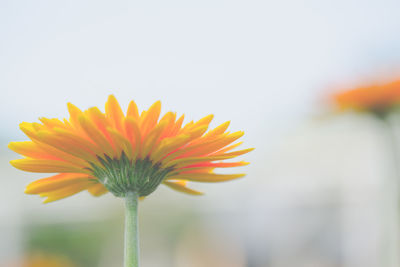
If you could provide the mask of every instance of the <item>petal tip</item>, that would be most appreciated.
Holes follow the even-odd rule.
[[[36,194],[34,193],[33,192],[32,188],[29,188],[29,186],[27,186],[24,191],[25,194]]]
[[[12,160],[8,162],[13,166],[13,167],[18,168],[18,164],[19,160]]]
[[[8,143],[7,147],[12,150],[14,149],[12,148],[16,145],[14,144],[18,142],[11,142],[9,143]]]
[[[111,94],[108,96],[107,103],[115,102],[113,103],[117,102],[117,101],[116,97],[112,94]]]
[[[47,204],[51,202],[52,202],[52,200],[48,198],[47,198],[41,202],[44,204]]]

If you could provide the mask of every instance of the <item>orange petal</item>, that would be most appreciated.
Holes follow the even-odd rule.
[[[78,118],[82,128],[93,141],[96,144],[105,152],[102,152],[110,156],[116,156],[116,154],[112,146],[106,138],[102,133],[93,123],[93,122],[86,118],[86,116],[82,115]]]
[[[114,127],[118,130],[118,131],[123,132],[123,126],[124,114],[118,102],[114,96],[110,95],[106,104],[105,108],[106,112],[106,116]]]
[[[133,155],[134,159],[137,155],[140,155],[141,149],[141,141],[142,137],[141,136],[141,132],[137,123],[132,117],[127,117],[125,120],[125,126],[126,134],[132,145],[132,148],[134,152]]]
[[[35,141],[38,147],[50,155],[52,155],[57,159],[63,160],[78,166],[85,167],[90,167],[90,165],[87,161],[82,159],[78,157],[76,157],[68,153],[62,151],[52,146],[45,144],[41,142],[37,142]]]
[[[220,138],[215,140],[207,145],[205,144],[184,154],[184,155],[181,156],[199,156],[209,154],[209,153],[217,151],[222,148],[235,141],[242,136],[243,136],[244,132],[240,131],[231,134],[227,136],[223,136]]]
[[[26,188],[25,193],[28,194],[39,194],[60,189],[67,186],[84,181],[94,180],[95,179],[87,175],[79,173],[61,173],[63,174],[58,174],[50,177],[37,180],[29,184]]]
[[[175,124],[176,114],[177,113],[171,112],[167,112],[161,119],[159,123],[166,122],[167,124],[160,136],[161,140],[162,139],[169,136],[170,133],[173,129]]]
[[[38,159],[59,160],[63,160],[71,163],[78,166],[86,167],[90,167],[90,163],[89,165],[88,162],[81,159],[65,153],[54,148],[38,142],[24,141],[26,142],[12,142],[7,146],[12,150],[24,156],[31,158]]]
[[[167,125],[167,122],[163,121],[165,122],[160,122],[157,126],[153,128],[145,138],[143,142],[143,148],[141,156],[144,157],[146,157],[158,143],[159,138],[162,132]]]
[[[157,122],[161,111],[161,102],[157,101],[145,112],[143,118],[141,122],[140,127],[142,134],[142,138],[147,135],[147,133],[151,131],[153,129]]]
[[[174,125],[166,137],[170,136],[174,136],[178,134],[181,130],[182,125],[184,120],[184,115],[182,115],[175,123]]]
[[[166,138],[163,139],[160,144],[155,150],[153,154],[152,152],[151,159],[155,162],[157,162],[167,155],[185,144],[189,141],[190,137],[189,135],[178,135],[178,136]]]
[[[40,194],[41,197],[47,197],[43,202],[43,203],[47,203],[61,199],[65,198],[80,192],[89,188],[96,182],[93,181],[82,181],[82,182],[70,185],[60,189],[53,191]]]
[[[164,157],[163,162],[168,162],[187,152],[189,150],[193,148],[189,145],[191,144],[190,142],[201,136],[207,129],[207,126],[200,126],[192,131],[185,134],[183,135],[189,135],[189,137],[187,141],[185,142],[189,144],[186,147],[180,148],[175,151],[174,151],[165,158]]]
[[[92,107],[85,111],[85,113],[96,126],[103,134],[111,144],[112,145],[113,145],[111,137],[109,135],[108,131],[106,130],[107,128],[112,126],[106,118],[104,114],[96,107]]]
[[[41,142],[49,145],[64,152],[85,160],[90,161],[96,161],[95,154],[96,152],[93,145],[86,140],[62,129],[56,128],[57,134],[56,136],[54,133],[44,131],[40,131],[37,136],[40,141]]]
[[[18,169],[31,172],[46,173],[82,173],[91,174],[87,169],[83,169],[79,166],[74,165],[63,161],[51,160],[33,159],[29,159],[19,159],[10,161],[11,165]]]
[[[128,157],[128,158],[132,160],[133,158],[133,154],[131,142],[126,138],[119,132],[116,130],[111,128],[107,128],[107,130],[111,136],[116,147],[118,156],[119,157],[120,157],[123,150]]]
[[[56,157],[48,153],[44,150],[40,148],[37,144],[31,141],[26,141],[22,142],[10,142],[8,146],[8,148],[17,153],[31,158],[44,159],[59,159]]]

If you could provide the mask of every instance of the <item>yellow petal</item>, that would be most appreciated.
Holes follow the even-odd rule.
[[[170,173],[171,177],[172,176],[178,175],[183,172],[188,173],[211,173],[214,171],[215,167],[209,167],[205,166],[199,167],[186,167],[185,165],[185,167],[178,169],[175,170]]]
[[[254,150],[254,148],[247,148],[249,149],[245,149],[232,152],[228,153],[222,153],[219,151],[215,153],[209,155],[216,156],[232,156],[234,157],[245,154],[249,152]]]
[[[209,162],[197,164],[190,165],[185,167],[179,170],[185,171],[185,172],[189,170],[195,170],[205,168],[225,168],[236,167],[245,166],[249,164],[249,162],[241,161],[237,162]]]
[[[45,130],[45,128],[42,124],[34,122],[34,123],[31,124],[34,130],[36,131]]]
[[[44,143],[35,141],[35,144],[42,150],[58,159],[60,159],[81,167],[84,168],[86,167],[90,167],[90,165],[87,161],[80,158],[64,152],[52,146],[48,145]],[[35,158],[37,157],[32,157],[28,155],[27,156],[31,158]]]
[[[182,115],[175,123],[174,125],[168,134],[168,136],[173,136],[178,134],[181,130],[182,125],[184,120],[184,115]]]
[[[134,118],[134,119],[138,119],[139,117],[138,107],[137,107],[136,103],[132,100],[129,104],[127,112],[127,117],[130,116]]]
[[[23,122],[19,124],[20,129],[32,140],[36,140],[37,138],[36,130],[33,127],[31,123]]]
[[[96,161],[96,157],[94,155],[96,154],[96,150],[93,145],[86,140],[82,138],[64,130],[59,128],[55,128],[57,135],[53,133],[45,131],[41,131],[37,133],[38,140],[42,143],[47,144],[57,149],[74,156],[89,161]]]
[[[208,126],[206,124],[205,126],[201,126],[197,128],[192,130],[190,133],[188,130],[186,134],[190,136],[189,137],[187,141],[187,143],[192,142],[190,141],[194,140],[202,135],[206,131]],[[184,149],[184,151],[180,151],[180,150],[174,152],[169,155],[162,161],[166,163],[174,159],[188,150]]]
[[[182,130],[185,133],[201,126],[206,126],[206,130],[214,117],[215,116],[211,114],[204,117],[195,123],[189,122],[191,123],[186,124]]]
[[[206,125],[210,124],[210,123],[214,117],[214,116],[215,115],[211,114],[209,115],[208,115],[204,117],[198,121],[193,125],[195,127],[206,124]]]
[[[179,173],[181,174],[177,175],[167,178],[168,180],[171,179],[180,179],[198,182],[222,182],[231,180],[243,177],[246,174],[224,174],[204,173]]]
[[[137,157],[137,155],[139,155],[141,151],[141,141],[142,137],[141,136],[141,132],[137,123],[132,117],[127,117],[125,120],[125,126],[126,134],[132,145],[132,148],[134,152],[133,154],[133,158]]]
[[[199,141],[196,145],[195,139],[203,134],[206,129],[207,126],[203,126],[201,127],[200,127],[196,130],[192,132],[187,141],[186,140],[187,145],[178,149],[172,153],[167,156],[167,157],[163,159],[163,162],[166,163],[179,157],[182,157],[182,155],[189,151],[202,146],[210,143],[213,140],[208,141],[203,144]]]
[[[187,135],[188,133],[191,137],[191,140],[193,140],[200,137],[201,136],[207,131],[208,127],[208,125],[202,125],[204,126],[200,126],[196,128],[192,128],[194,129],[190,131],[187,131]]]
[[[242,143],[243,145],[243,141],[239,142],[235,144],[233,144],[217,151],[218,152],[214,152],[220,154],[231,150],[241,145]]]
[[[193,157],[181,158],[177,159],[167,162],[166,161],[163,165],[164,168],[173,167],[177,169],[181,168],[185,166],[194,164],[196,163],[213,161],[220,160],[229,159],[234,157],[232,156],[228,156],[222,155],[224,156],[217,156],[197,157]]]
[[[70,115],[70,122],[76,129],[80,129],[80,127],[78,119],[79,115],[83,114],[81,110],[77,107],[71,103],[67,103],[68,110]]]
[[[154,128],[150,132],[145,138],[143,142],[143,149],[141,155],[142,157],[146,157],[152,150],[157,143],[158,145],[158,140],[162,132],[167,125],[167,122],[163,121],[165,122],[161,122]]]
[[[163,162],[167,162],[174,159],[181,158],[183,158],[180,156],[190,151],[196,149],[205,145],[207,145],[214,141],[213,139],[205,141],[206,142],[194,142],[197,140],[193,140],[192,142],[192,138],[190,138],[190,135],[186,140],[186,142],[180,146],[175,147],[180,149],[172,149],[167,153],[165,153],[169,155],[163,159]],[[188,136],[186,135],[181,135],[184,136]],[[174,153],[169,153],[172,152]]]
[[[105,137],[92,122],[83,115],[82,115],[78,118],[82,128],[93,141],[96,144],[102,149],[104,153],[110,156],[116,156],[116,154],[113,148],[109,142]]]
[[[70,125],[67,125],[61,121],[57,119],[51,119],[43,118],[44,117],[38,119],[48,128],[51,129],[55,127],[64,128],[68,129]]]
[[[54,160],[29,159],[18,159],[10,161],[11,165],[18,169],[31,172],[46,173],[82,173],[91,174],[87,169],[83,169],[79,166],[73,165],[67,162]]]
[[[227,136],[222,136],[221,138],[217,139],[216,139],[208,144],[207,145],[205,144],[184,154],[183,156],[199,156],[209,154],[209,153],[217,151],[222,148],[235,141],[242,136],[243,136],[244,132],[240,131],[231,134]]]
[[[106,112],[106,116],[117,130],[121,132],[123,131],[123,126],[124,114],[118,102],[114,96],[110,95],[106,104],[105,108]]]
[[[87,189],[92,186],[95,182],[93,181],[82,181],[82,182],[74,184],[71,185],[57,190],[40,194],[41,197],[47,197],[43,202],[43,203],[47,203],[61,199],[62,199],[80,192]]]
[[[128,158],[132,160],[133,158],[133,154],[131,142],[127,139],[119,132],[116,130],[111,128],[107,128],[107,130],[111,136],[115,145],[117,150],[118,156],[119,157],[120,157],[122,152],[123,150],[128,157]]]
[[[226,131],[230,124],[230,121],[228,121],[220,125],[214,129],[209,131],[206,135],[207,136],[213,136],[217,135],[222,134]]]
[[[28,194],[39,194],[51,191],[54,191],[73,184],[80,183],[83,181],[91,181],[95,179],[87,175],[79,173],[61,173],[63,174],[58,174],[50,177],[37,180],[29,184],[26,188],[25,193]]]
[[[100,183],[96,183],[98,184],[93,185],[87,189],[90,194],[94,196],[100,196],[108,192],[107,188],[102,184]]]
[[[177,149],[185,144],[189,141],[190,137],[189,135],[178,135],[178,136],[166,138],[163,139],[160,144],[151,156],[151,158],[153,162],[157,162],[167,155],[171,152]]]
[[[88,117],[104,135],[111,144],[113,145],[111,137],[109,135],[108,131],[106,130],[108,127],[112,127],[112,126],[106,118],[104,114],[96,107],[92,107],[85,111],[85,115],[86,113]]]
[[[162,183],[174,190],[192,195],[203,195],[203,193],[186,187],[186,184],[187,182],[183,180],[179,181],[165,181]]]
[[[161,102],[157,101],[145,112],[143,118],[141,122],[140,127],[142,134],[142,138],[147,135],[147,133],[151,131],[156,124],[158,120],[161,110]]]
[[[55,159],[56,157],[50,154],[50,155],[45,151],[40,148],[37,144],[31,141],[25,141],[23,142],[10,142],[8,146],[8,148],[17,153],[31,158],[46,159]]]

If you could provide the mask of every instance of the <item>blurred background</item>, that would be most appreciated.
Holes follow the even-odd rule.
[[[214,113],[214,126],[231,119],[231,131],[245,130],[245,146],[257,149],[241,158],[252,163],[240,170],[248,174],[244,179],[218,184],[193,184],[192,187],[207,193],[200,197],[187,196],[162,187],[140,204],[141,259],[143,267],[381,267],[386,218],[383,214],[384,178],[393,175],[393,161],[389,160],[382,126],[373,117],[354,114],[335,114],[329,102],[331,93],[366,82],[395,77],[400,74],[399,0],[347,0],[325,1],[204,0],[200,1],[169,0],[123,1],[21,1],[1,0],[0,6],[0,87],[2,100],[0,107],[0,266],[99,267],[122,266],[123,247],[123,203],[109,194],[95,199],[85,192],[64,200],[44,205],[37,196],[22,194],[26,184],[45,175],[26,173],[12,168],[8,162],[20,157],[7,149],[8,142],[28,140],[17,127],[21,121],[35,122],[40,117],[67,118],[66,102],[71,102],[83,109],[93,106],[103,107],[108,95],[113,93],[125,109],[132,98],[142,110],[161,99],[164,112],[171,110],[186,115],[187,121]],[[28,265],[21,262],[48,260],[47,264]]]

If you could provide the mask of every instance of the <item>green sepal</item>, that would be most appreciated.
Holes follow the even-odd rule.
[[[97,156],[98,159],[101,165],[91,163],[91,167],[90,169],[93,173],[106,188],[117,197],[125,197],[127,192],[136,192],[140,197],[149,195],[154,191],[165,178],[167,174],[171,172],[174,168],[161,168],[160,163],[154,164],[149,158],[137,159],[131,162],[123,151],[120,158],[110,158],[107,154],[103,157]]]

